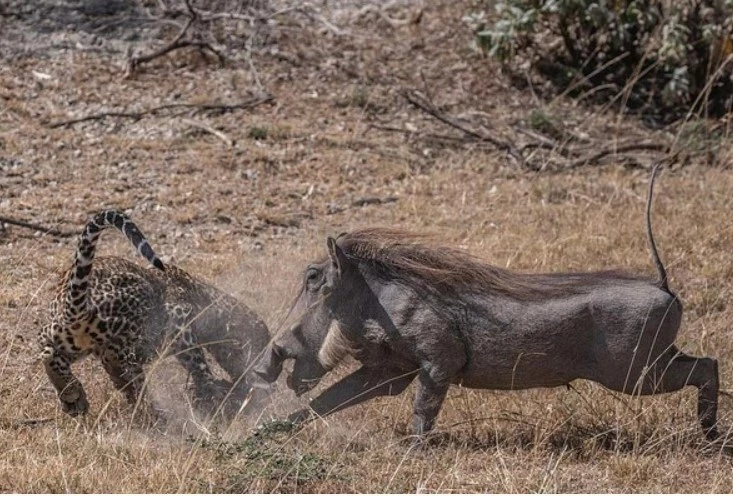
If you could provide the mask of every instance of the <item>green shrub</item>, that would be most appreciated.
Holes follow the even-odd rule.
[[[478,46],[511,69],[527,62],[541,74],[571,94],[591,93],[604,101],[618,101],[628,109],[641,111],[663,121],[681,118],[689,111],[718,117],[730,111],[733,98],[733,0],[504,0],[496,2],[485,0],[487,5],[494,4],[495,15],[488,16],[485,10],[463,18],[474,30]]]

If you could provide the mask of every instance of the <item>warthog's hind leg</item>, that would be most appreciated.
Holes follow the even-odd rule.
[[[687,355],[673,347],[669,352],[655,362],[638,381],[629,380],[624,388],[614,387],[614,385],[604,384],[611,389],[626,393],[647,395],[677,391],[688,385],[698,387],[698,417],[706,437],[710,440],[718,439],[717,418],[718,396],[719,385],[717,360],[705,357],[700,358]]]
[[[698,387],[698,417],[706,437],[710,440],[718,439],[717,418],[719,383],[718,364],[717,360],[705,357],[701,358],[694,357],[679,353],[672,361],[662,379],[661,392],[669,392],[677,390],[687,385],[692,385]]]

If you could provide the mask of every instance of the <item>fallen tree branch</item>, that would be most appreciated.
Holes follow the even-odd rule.
[[[611,155],[616,155],[634,151],[651,151],[668,153],[670,149],[668,145],[657,143],[632,143],[623,145],[604,148],[592,155],[578,159],[568,164],[566,168],[571,169],[577,168],[584,165],[594,164],[604,157]]]
[[[365,134],[373,129],[390,132],[398,133],[409,137],[412,136],[428,141],[443,142],[447,142],[453,144],[467,142],[464,138],[453,136],[438,134],[421,132],[417,130],[414,130],[399,128],[392,126],[370,123],[364,133]],[[485,143],[479,141],[472,141],[472,143],[476,143],[476,145],[481,145]]]
[[[100,120],[110,117],[127,118],[138,120],[147,115],[153,115],[164,110],[181,109],[191,109],[195,113],[211,111],[228,112],[236,110],[249,109],[274,100],[274,96],[267,94],[237,103],[229,104],[205,103],[201,104],[187,103],[178,103],[166,104],[135,112],[131,111],[114,111],[97,113],[77,118],[54,122],[47,124],[47,127],[52,128],[64,127],[87,121]]]
[[[225,60],[224,56],[217,50],[212,47],[209,43],[197,41],[178,40],[171,43],[152,53],[135,57],[131,57],[128,61],[126,77],[134,73],[141,64],[149,62],[168,53],[178,49],[189,47],[195,47],[202,51],[207,50],[214,54],[219,60],[220,64],[224,64]]]
[[[534,170],[538,170],[542,168],[530,164],[524,152],[541,149],[560,155],[567,161],[562,169],[573,169],[586,165],[596,165],[604,158],[613,155],[620,155],[638,151],[643,151],[669,153],[671,148],[668,144],[660,143],[637,143],[615,144],[611,146],[597,147],[598,151],[584,155],[583,150],[589,147],[574,148],[541,135],[525,130],[518,130],[535,140],[518,148],[508,140],[503,140],[490,135],[483,131],[479,131],[468,127],[440,111],[424,97],[413,90],[404,90],[400,93],[411,104],[441,122],[462,132],[467,138],[491,144],[495,148],[508,154],[519,164]],[[409,131],[381,126],[384,130],[409,134],[414,134]],[[380,128],[373,124],[372,127]]]
[[[0,223],[2,223],[16,226],[33,230],[54,236],[63,238],[76,236],[78,234],[74,232],[62,231],[54,228],[50,228],[43,226],[13,219],[2,216],[0,216]]]
[[[397,202],[398,198],[394,196],[389,196],[384,198],[367,196],[359,198],[351,202],[351,207],[361,207],[369,205],[378,205]]]
[[[401,92],[403,96],[409,103],[433,117],[441,122],[461,131],[466,135],[478,140],[490,143],[499,150],[504,152],[511,156],[518,164],[525,165],[524,158],[517,148],[512,144],[489,135],[467,128],[441,112],[417,93],[415,90],[405,90]]]

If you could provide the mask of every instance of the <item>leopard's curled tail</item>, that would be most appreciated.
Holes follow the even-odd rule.
[[[80,237],[75,255],[75,261],[69,278],[66,294],[65,317],[66,322],[71,324],[82,318],[86,310],[90,276],[96,249],[96,244],[99,236],[104,229],[113,227],[122,232],[142,256],[158,269],[165,270],[163,263],[157,256],[145,237],[126,214],[113,210],[105,210],[94,216],[86,225]]]

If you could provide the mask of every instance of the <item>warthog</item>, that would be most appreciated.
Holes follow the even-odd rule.
[[[387,229],[364,229],[327,239],[328,256],[306,267],[301,290],[292,310],[298,321],[276,337],[252,371],[267,382],[275,382],[286,359],[295,359],[294,368],[286,383],[298,396],[308,391],[345,356],[353,355],[363,366],[314,398],[307,408],[291,415],[291,420],[302,421],[314,415],[321,417],[378,396],[400,394],[414,379],[418,378],[413,410],[413,431],[418,437],[431,430],[451,383],[466,387],[509,390],[566,385],[579,378],[594,381],[613,391],[643,395],[677,391],[689,384],[698,387],[698,418],[708,439],[717,438],[718,367],[715,359],[692,357],[678,350],[674,343],[682,317],[682,305],[668,285],[666,272],[658,254],[651,228],[651,202],[657,167],[650,180],[646,211],[646,229],[659,280],[619,271],[576,273],[523,274],[488,265],[456,249],[428,246],[421,237]]]

